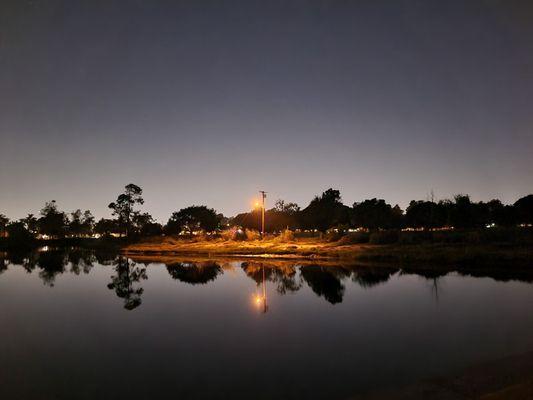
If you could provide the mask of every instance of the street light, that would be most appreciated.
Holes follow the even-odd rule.
[[[259,191],[259,192],[261,195],[262,200],[261,211],[261,236],[264,237],[265,229],[265,203],[266,193],[268,192],[263,191]]]

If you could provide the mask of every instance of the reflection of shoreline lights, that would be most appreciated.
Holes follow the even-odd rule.
[[[262,296],[258,295],[254,295],[254,304],[255,302],[256,306],[260,306],[263,300]]]

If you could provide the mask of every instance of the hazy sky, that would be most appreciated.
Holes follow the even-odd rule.
[[[46,200],[56,199],[63,210],[92,209],[97,217],[110,215],[107,206],[130,181],[145,189],[145,209],[164,222],[172,211],[193,204],[205,204],[229,215],[248,209],[258,190],[268,190],[271,204],[278,197],[305,206],[313,196],[330,187],[339,188],[346,204],[378,196],[404,208],[410,199],[425,199],[433,188],[437,199],[468,192],[477,201],[497,197],[508,203],[533,191],[533,8],[528,1],[256,1],[0,1],[0,212],[17,219],[29,212],[37,213]]]

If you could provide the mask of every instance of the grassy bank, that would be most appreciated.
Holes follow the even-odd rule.
[[[434,233],[420,232],[378,232],[379,238],[368,234],[345,235],[286,239],[282,237],[237,241],[220,238],[199,238],[189,239],[178,237],[155,237],[125,246],[122,251],[128,255],[192,255],[199,254],[268,257],[324,259],[329,258],[346,259],[361,262],[404,263],[408,264],[481,266],[486,267],[493,265],[503,266],[526,267],[533,266],[533,243],[531,232],[484,232],[438,232]]]

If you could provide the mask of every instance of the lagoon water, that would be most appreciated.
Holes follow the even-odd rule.
[[[498,280],[490,277],[476,277],[457,274],[412,273],[404,268],[356,266],[331,263],[324,265],[290,261],[226,259],[171,259],[134,261],[119,257],[104,257],[84,252],[45,251],[39,254],[0,258],[0,399],[36,399],[277,398],[307,398],[344,399],[379,390],[398,387],[436,376],[451,374],[473,364],[533,350],[533,286],[527,278]]]

